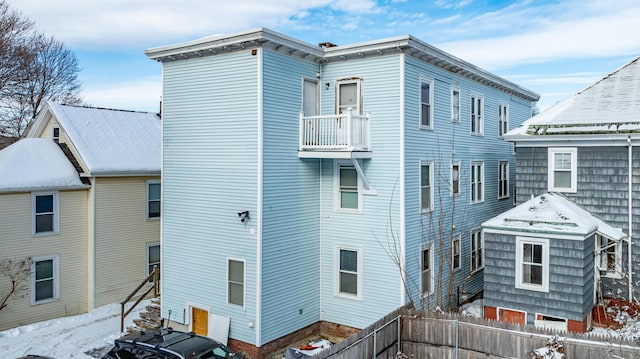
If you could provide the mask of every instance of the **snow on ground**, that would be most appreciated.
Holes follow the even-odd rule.
[[[2,359],[12,359],[28,354],[35,354],[51,356],[57,359],[68,359],[77,358],[81,359],[98,358],[112,346],[115,338],[120,337],[120,305],[116,303],[97,308],[89,313],[74,316],[59,318],[18,327],[0,332],[0,351]],[[136,309],[125,318],[125,326],[132,326],[132,320],[138,317],[141,310],[147,305],[149,301],[142,301]]]

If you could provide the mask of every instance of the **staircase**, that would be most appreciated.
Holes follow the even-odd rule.
[[[126,328],[127,333],[138,333],[142,331],[148,330],[157,329],[161,328],[163,322],[161,317],[160,304],[160,297],[155,297],[157,298],[152,298],[150,304],[145,307],[145,310],[140,313],[139,318],[133,320],[133,325]]]

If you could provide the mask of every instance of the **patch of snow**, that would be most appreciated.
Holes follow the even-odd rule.
[[[57,144],[50,139],[30,138],[25,138],[5,148],[0,151],[0,191],[4,192],[13,191],[41,189],[79,188],[84,187],[76,171]]]
[[[59,359],[68,359],[76,358],[81,359],[98,358],[112,347],[115,339],[120,337],[120,304],[115,303],[97,308],[88,313],[74,316],[59,318],[18,327],[0,332],[0,352],[3,358],[15,358],[29,354],[34,354],[50,356]],[[125,318],[125,326],[131,326],[133,319],[138,318],[140,312],[150,302],[146,300],[140,303],[133,312]]]
[[[482,318],[483,316],[483,301],[482,299],[478,299],[474,301],[463,305],[462,308],[461,313],[462,315],[471,317],[476,318]]]

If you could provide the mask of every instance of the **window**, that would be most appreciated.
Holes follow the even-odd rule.
[[[53,127],[52,130],[52,139],[55,143],[59,143],[60,134],[60,130],[59,127]]]
[[[575,193],[577,190],[577,148],[549,148],[548,153],[549,172],[548,175],[548,187],[549,191],[564,192],[568,192]]]
[[[228,259],[228,303],[233,305],[244,306],[244,290],[245,276],[244,267],[245,265],[244,261]]]
[[[53,192],[49,193],[32,193],[32,235],[54,234],[58,232],[58,205],[57,200],[58,196],[58,192]]]
[[[362,107],[361,94],[362,92],[360,79],[351,79],[347,80],[340,80],[336,82],[336,113],[340,114],[350,108],[357,114],[362,114]]]
[[[596,233],[596,244],[598,249],[599,257],[598,265],[601,275],[609,277],[620,277],[622,270],[622,243],[602,235]]]
[[[498,168],[498,199],[509,198],[509,161],[499,161]]]
[[[508,105],[506,104],[499,104],[499,111],[498,115],[499,123],[499,127],[498,131],[499,137],[502,137],[507,131],[508,133]]]
[[[432,202],[433,194],[433,172],[431,163],[425,163],[421,162],[420,169],[420,213],[432,211],[433,207],[433,200]]]
[[[357,171],[353,165],[346,163],[336,162],[335,170],[336,176],[334,180],[337,188],[337,195],[335,208],[339,211],[350,212],[358,212],[361,208],[361,194]]]
[[[431,246],[430,246],[422,250],[421,255],[421,285],[423,297],[433,293],[433,289],[434,285],[433,283],[434,279],[432,274],[433,256],[433,252]]]
[[[148,180],[147,183],[147,219],[155,218],[159,218],[161,211],[161,184],[159,180]]]
[[[459,122],[460,120],[460,90],[456,88],[452,88],[451,91],[451,120],[454,122]]]
[[[452,240],[451,245],[451,259],[452,269],[455,270],[459,269],[461,265],[460,259],[461,257],[461,246],[460,248],[461,242],[461,237],[460,235],[456,235]]]
[[[563,318],[545,315],[536,312],[534,323],[535,328],[549,329],[559,331],[568,331],[568,322],[566,318]]]
[[[147,244],[147,254],[146,258],[147,270],[147,275],[151,274],[151,273],[156,265],[160,270],[160,257],[161,259],[160,250],[160,243],[154,243],[152,244]]]
[[[34,258],[31,267],[31,304],[37,304],[52,301],[58,299],[58,260],[57,256],[49,256],[47,257]]]
[[[433,129],[433,98],[434,80],[426,78],[421,78],[420,81],[420,128]]]
[[[453,195],[459,194],[460,176],[460,163],[456,162],[451,164],[451,191]]]
[[[484,256],[483,249],[483,242],[482,231],[479,229],[475,229],[471,231],[471,271],[473,272],[483,268],[484,264],[483,257]]]
[[[303,79],[303,92],[302,109],[304,116],[314,116],[318,115],[318,85],[317,81],[308,79]]]
[[[337,248],[337,294],[340,296],[344,296],[352,298],[361,298],[361,280],[360,276],[361,270],[361,262],[359,250],[350,248]]]
[[[483,169],[484,165],[483,162],[471,162],[471,176],[470,180],[471,186],[471,203],[478,203],[483,202],[484,198],[483,196],[484,194],[484,173]]]
[[[547,239],[520,237],[516,237],[516,288],[539,291],[548,292],[549,288],[549,240]]]
[[[483,135],[483,130],[484,102],[483,97],[473,94],[471,96],[470,112],[471,124],[471,134],[476,135]]]

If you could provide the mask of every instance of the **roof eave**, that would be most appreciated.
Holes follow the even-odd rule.
[[[82,190],[90,188],[92,186],[81,184],[83,185],[63,186],[43,186],[23,187],[17,188],[19,187],[9,188],[0,188],[0,193],[6,194],[7,193],[15,193],[38,192],[49,191],[72,190]]]
[[[158,170],[100,170],[98,171],[90,171],[86,173],[81,174],[82,177],[137,177],[160,176],[162,171]]]

